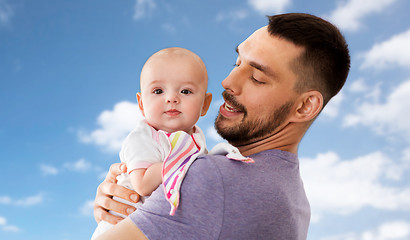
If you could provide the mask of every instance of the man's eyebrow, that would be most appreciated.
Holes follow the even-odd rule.
[[[273,76],[275,75],[273,71],[267,66],[265,66],[255,62],[250,62],[249,65],[257,69],[262,72],[268,76],[274,77]]]
[[[252,67],[257,69],[267,75],[272,77],[275,76],[274,72],[267,66],[257,63],[253,61],[252,61],[248,63],[250,64],[248,65],[252,66]],[[238,50],[239,44],[235,49],[235,50],[238,54],[239,56],[239,48]]]

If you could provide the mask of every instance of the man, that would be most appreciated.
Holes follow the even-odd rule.
[[[231,144],[239,149],[242,155],[251,157],[255,162],[247,164],[231,160],[224,156],[207,155],[198,158],[191,166],[181,187],[181,201],[179,209],[173,217],[168,215],[169,211],[162,188],[157,189],[143,206],[108,232],[102,239],[149,239],[306,239],[310,216],[310,209],[299,173],[299,165],[297,153],[299,143],[309,127],[330,99],[339,92],[346,80],[350,66],[350,57],[346,42],[336,27],[321,18],[306,14],[291,13],[269,17],[269,24],[259,29],[237,47],[238,58],[235,67],[226,79],[222,82],[224,103],[220,108],[215,124],[218,133]],[[121,172],[118,165],[113,165],[106,179],[99,187],[96,198],[95,211],[96,220],[115,220],[105,212],[109,209],[121,212],[126,212],[127,207],[113,201],[109,197],[113,195],[128,199],[134,194],[130,191],[126,191],[115,185],[115,176]]]

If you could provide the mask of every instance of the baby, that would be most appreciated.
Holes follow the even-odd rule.
[[[140,77],[140,84],[141,92],[137,94],[138,105],[144,118],[127,137],[124,142],[120,154],[120,159],[127,164],[127,174],[120,175],[117,182],[126,187],[133,189],[142,196],[148,196],[163,183],[166,197],[172,206],[169,214],[173,215],[179,203],[179,189],[184,176],[190,165],[198,155],[207,153],[204,135],[199,127],[195,125],[200,116],[204,116],[209,108],[212,98],[212,94],[207,92],[207,85],[208,79],[206,67],[201,58],[189,50],[175,47],[161,50],[152,55],[143,66]],[[111,227],[109,223],[101,221],[91,238],[94,239]],[[126,202],[122,199],[113,198],[119,201]],[[137,207],[142,203],[138,203],[135,207]]]

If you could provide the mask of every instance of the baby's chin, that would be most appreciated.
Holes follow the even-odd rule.
[[[181,131],[183,131],[189,134],[192,134],[193,133],[193,129],[189,130],[189,131],[181,129],[182,128],[178,128],[174,129],[168,129],[170,130],[165,132],[171,133]]]
[[[183,131],[189,133],[187,134],[191,134],[195,131],[194,126],[186,128],[179,126],[151,126],[154,127],[157,131],[159,130],[166,131],[164,132],[171,133],[179,131]]]

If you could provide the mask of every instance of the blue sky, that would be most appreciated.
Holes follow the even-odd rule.
[[[312,219],[308,240],[365,240],[410,239],[410,50],[410,2],[406,0],[311,0],[251,0],[201,1],[197,0],[55,1],[0,0],[0,156],[2,168],[0,179],[0,239],[89,239],[96,225],[92,213],[92,204],[96,189],[111,164],[118,161],[118,153],[121,142],[139,116],[136,106],[135,94],[139,89],[139,73],[143,63],[154,52],[165,47],[178,46],[188,48],[202,57],[209,71],[209,91],[215,95],[210,111],[199,123],[206,134],[209,148],[221,140],[213,130],[213,120],[222,101],[220,83],[229,73],[236,59],[235,47],[254,31],[267,23],[265,15],[289,12],[305,12],[324,17],[340,27],[351,48],[352,68],[344,89],[330,103],[303,139],[299,149],[302,176],[312,208]]]

